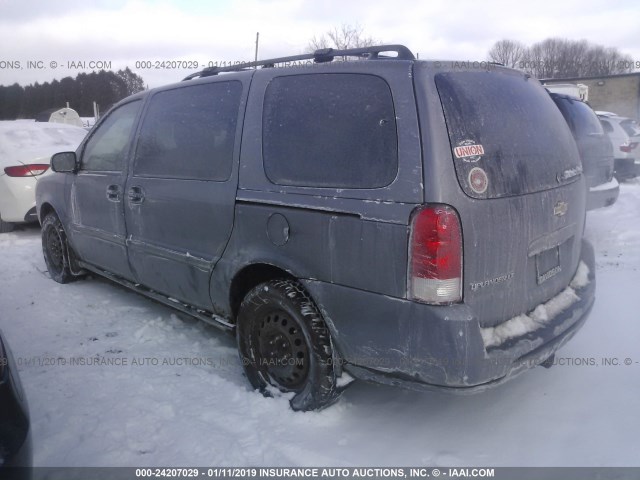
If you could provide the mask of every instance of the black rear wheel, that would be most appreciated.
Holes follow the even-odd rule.
[[[309,410],[320,409],[333,403],[339,396],[333,362],[333,350],[328,329],[317,307],[299,283],[288,280],[272,280],[256,287],[247,294],[240,307],[237,326],[237,338],[239,351],[246,375],[254,388],[258,389],[266,395],[271,395],[273,390],[296,393],[289,402],[294,410]]]
[[[74,277],[69,268],[68,249],[66,237],[64,230],[60,221],[54,213],[49,213],[45,218],[42,223],[41,233],[44,258],[51,278],[57,282],[62,284],[70,282]]]
[[[302,327],[285,310],[275,309],[256,322],[253,327],[255,331],[251,333],[257,338],[257,345],[260,356],[264,361],[259,370],[269,377],[276,380],[278,385],[287,390],[293,391],[301,385],[307,377],[309,369],[310,358],[310,352],[303,333]]]

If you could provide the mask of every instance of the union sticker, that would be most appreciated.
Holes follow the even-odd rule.
[[[466,162],[474,163],[480,160],[481,156],[485,154],[484,150],[483,145],[475,143],[475,140],[467,139],[460,142],[453,150],[455,157],[461,159]]]

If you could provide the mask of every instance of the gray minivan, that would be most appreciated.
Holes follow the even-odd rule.
[[[587,209],[590,210],[609,206],[615,203],[619,195],[619,185],[617,180],[614,176],[614,162],[613,147],[596,114],[586,102],[570,96],[558,93],[550,92],[551,97],[563,115],[573,134],[580,155],[587,188]]]
[[[201,71],[176,84],[147,91],[122,100],[102,118],[76,152],[59,153],[52,158],[54,174],[38,183],[37,200],[45,258],[51,278],[63,284],[87,272],[102,275],[148,296],[236,334],[241,361],[251,385],[268,395],[275,391],[292,392],[291,406],[302,411],[332,404],[351,377],[393,385],[467,393],[486,389],[547,360],[582,326],[595,299],[594,250],[583,238],[586,192],[578,151],[566,122],[540,83],[522,72],[490,64],[474,68],[465,63],[418,61],[404,46],[379,46],[339,51],[327,49],[308,54]]]

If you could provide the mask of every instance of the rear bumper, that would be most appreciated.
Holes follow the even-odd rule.
[[[34,177],[10,177],[4,175],[0,177],[0,217],[3,221],[13,223],[20,223],[25,222],[25,218],[28,212],[35,207],[35,190],[37,182]]]
[[[587,210],[591,210],[609,206],[615,203],[619,195],[619,182],[614,178],[609,182],[590,188],[587,197]]]
[[[640,160],[632,158],[627,158],[621,159],[617,158],[614,162],[614,175],[618,181],[622,181],[634,178],[640,175]]]
[[[572,337],[586,321],[595,299],[595,265],[593,249],[588,242],[583,241],[582,260],[589,269],[589,284],[575,291],[578,299],[542,328],[493,348],[485,348],[478,319],[470,308],[464,304],[448,306],[431,306],[314,281],[304,281],[305,285],[317,301],[332,332],[332,338],[346,370],[359,379],[417,390],[444,390],[462,394],[473,393],[501,384],[526,370],[543,362]]]

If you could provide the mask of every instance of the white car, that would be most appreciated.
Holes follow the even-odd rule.
[[[0,233],[12,231],[16,223],[32,222],[37,221],[35,205],[35,189],[38,178],[49,171],[50,158],[55,152],[76,150],[87,132],[84,128],[57,123],[24,121],[0,121]]]
[[[614,147],[615,165],[615,176],[620,181],[636,177],[640,174],[640,128],[635,120],[625,117],[620,116],[612,112],[596,111],[604,130],[609,137]]]

